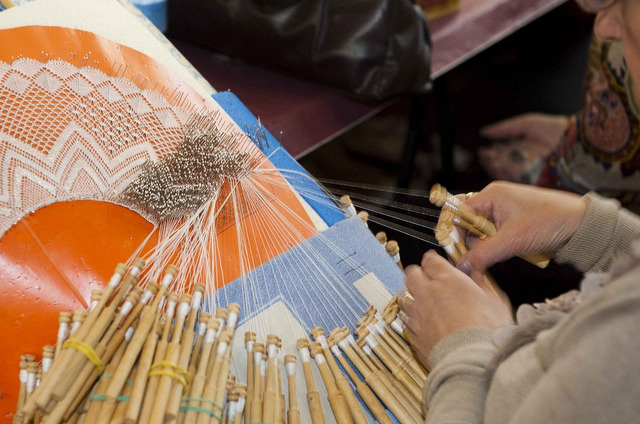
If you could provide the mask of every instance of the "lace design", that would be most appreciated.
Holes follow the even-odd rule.
[[[157,161],[173,151],[183,135],[183,127],[192,116],[195,107],[186,100],[175,106],[155,91],[142,89],[126,78],[111,77],[99,70],[89,67],[77,67],[63,60],[40,61],[22,58],[9,63],[0,62],[0,133],[0,236],[27,213],[54,202],[75,199],[90,199],[116,202],[115,197],[137,174],[147,160]]]

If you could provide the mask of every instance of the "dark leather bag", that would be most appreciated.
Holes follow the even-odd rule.
[[[430,88],[430,62],[431,46],[426,19],[421,9],[410,0],[169,0],[169,35],[199,44],[232,57],[278,69],[289,74],[319,82],[345,91],[359,98],[380,100],[403,94],[425,94]]]

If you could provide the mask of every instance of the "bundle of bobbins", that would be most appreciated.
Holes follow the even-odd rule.
[[[196,283],[191,294],[180,294],[167,291],[178,270],[173,266],[167,266],[161,284],[149,283],[145,289],[135,284],[145,264],[137,259],[129,269],[120,263],[103,291],[94,291],[88,311],[61,312],[56,346],[44,346],[41,362],[34,355],[26,354],[21,357],[20,370],[21,389],[14,422],[77,423],[243,423],[300,423],[300,407],[308,408],[313,424],[325,422],[318,386],[322,385],[326,391],[331,412],[338,423],[366,424],[368,414],[381,423],[391,423],[390,413],[400,424],[418,424],[425,418],[420,403],[427,374],[403,336],[397,300],[394,296],[381,314],[371,305],[359,321],[353,334],[346,327],[333,329],[327,337],[320,326],[310,331],[311,339],[298,339],[297,346],[305,377],[307,406],[298,405],[295,376],[298,358],[294,353],[283,353],[281,339],[275,334],[268,335],[265,343],[259,343],[254,332],[245,333],[247,370],[246,384],[236,381],[236,376],[230,375],[231,345],[240,310],[236,303],[217,309],[213,316],[200,310],[205,287]],[[313,381],[312,361],[322,377],[320,381]]]
[[[178,270],[173,266],[166,266],[161,284],[149,283],[145,289],[136,284],[145,263],[139,259],[129,268],[119,263],[103,292],[93,292],[89,310],[72,313],[61,312],[56,347],[45,345],[40,366],[31,355],[23,355],[20,364],[21,389],[14,422],[79,423],[152,422],[177,421],[184,422],[222,422],[224,409],[220,406],[229,397],[227,411],[231,416],[243,402],[246,388],[243,384],[229,384],[230,344],[241,307],[231,303],[227,309],[218,309],[214,317],[199,311],[205,287],[196,283],[191,294],[168,293],[168,289]]]

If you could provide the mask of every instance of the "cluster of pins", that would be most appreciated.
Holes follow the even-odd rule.
[[[388,240],[386,232],[381,231],[375,234],[377,239],[400,269],[404,269],[400,257],[400,250],[397,241],[393,240]],[[368,212],[363,210],[357,211],[349,195],[342,195],[339,200],[340,206],[344,213],[348,217],[359,217],[368,227],[368,222],[369,216]]]
[[[249,141],[241,142],[231,128],[221,128],[220,116],[215,115],[194,115],[184,127],[183,138],[173,153],[158,161],[145,163],[140,173],[119,196],[119,200],[141,211],[156,222],[174,218],[180,218],[194,213],[214,197],[226,180],[241,180],[249,174],[256,164],[259,157],[256,153],[257,147]]]
[[[226,401],[229,414],[241,403],[246,387],[236,383],[229,375],[230,345],[240,308],[237,304],[230,304],[227,309],[218,309],[214,317],[199,311],[205,288],[195,283],[192,294],[179,294],[167,291],[178,270],[171,265],[166,268],[160,284],[150,282],[145,289],[136,284],[144,266],[144,261],[138,258],[130,268],[119,264],[104,290],[93,292],[88,311],[61,312],[56,347],[45,346],[40,366],[30,354],[21,358],[20,391],[14,423],[42,422],[51,423],[161,423],[167,421],[210,423],[222,423],[225,410],[221,407]]]

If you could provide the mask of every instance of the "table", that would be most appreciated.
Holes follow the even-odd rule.
[[[265,127],[276,137],[292,156],[299,158],[309,153],[384,109],[391,102],[365,102],[353,99],[333,89],[223,56],[192,44],[173,39],[173,43],[218,91],[229,90],[236,94],[253,113],[260,118]],[[455,67],[567,0],[462,0],[459,12],[430,22],[430,29],[433,41],[432,77],[436,79]],[[404,157],[410,156],[413,150],[409,144]],[[413,137],[419,143],[419,136]]]

